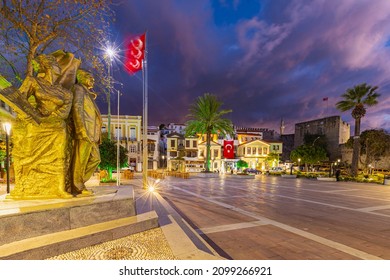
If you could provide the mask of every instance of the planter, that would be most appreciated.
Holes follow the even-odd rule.
[[[297,178],[297,175],[292,174],[294,175],[286,174],[282,174],[281,177],[284,178]]]
[[[330,177],[317,177],[317,180],[324,181],[337,181],[336,178]]]

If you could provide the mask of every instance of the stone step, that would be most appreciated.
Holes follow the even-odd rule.
[[[6,199],[0,200],[0,245],[25,239],[39,236],[73,229],[136,215],[135,207],[134,192],[132,187],[128,186],[119,187],[97,187],[93,189],[94,196],[66,199],[32,200],[16,200]]]
[[[77,250],[90,246],[117,239],[154,228],[158,227],[158,217],[155,211],[151,211],[146,213],[130,217],[113,220],[105,222],[63,231],[43,235],[24,239],[6,244],[0,246],[0,259],[19,260],[40,260],[52,257],[58,255]]]

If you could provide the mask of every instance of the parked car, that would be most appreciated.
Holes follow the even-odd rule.
[[[272,173],[273,172],[281,172],[285,170],[281,167],[273,167],[268,171]]]
[[[244,173],[261,174],[261,171],[256,169],[248,168],[244,170]]]

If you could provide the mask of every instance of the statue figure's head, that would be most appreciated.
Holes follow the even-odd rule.
[[[89,72],[85,70],[81,69],[78,69],[77,74],[77,83],[81,84],[88,88],[88,89],[92,89],[94,85],[95,80],[94,79],[93,75]]]
[[[52,83],[54,83],[58,78],[61,74],[61,70],[57,61],[54,56],[42,54],[42,55],[37,56],[33,61],[33,65],[34,69],[37,73],[38,77],[40,77],[46,79]]]
[[[92,95],[93,99],[96,99],[97,95],[96,93],[92,91],[93,86],[95,81],[93,75],[89,72],[85,70],[81,69],[78,69],[77,74],[77,83],[82,85],[86,87],[86,88],[90,90],[88,94]]]
[[[57,50],[59,51],[56,51],[51,54],[56,60],[61,70],[61,75],[58,81],[59,85],[60,84],[67,89],[71,89],[72,87],[76,82],[76,73],[81,63],[80,59],[75,58],[73,54],[62,50]]]

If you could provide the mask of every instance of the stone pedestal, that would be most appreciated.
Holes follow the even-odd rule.
[[[98,187],[94,188],[95,195],[88,197],[65,199],[29,200],[16,201],[9,199],[4,199],[0,200],[0,240],[0,245],[37,236],[68,230],[117,219],[136,215],[135,208],[134,194],[132,187],[124,187],[122,186],[118,188],[114,187]]]

